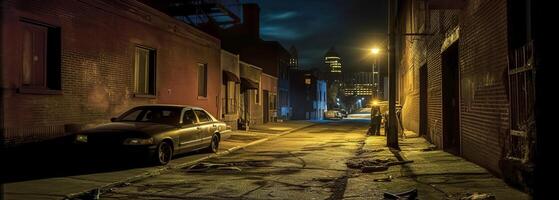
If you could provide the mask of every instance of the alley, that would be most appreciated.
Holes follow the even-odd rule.
[[[417,189],[417,199],[530,199],[527,194],[512,188],[481,167],[444,151],[437,150],[423,138],[413,136],[400,140],[402,151],[395,151],[386,147],[386,138],[382,136],[368,136],[364,134],[367,128],[368,121],[359,119],[346,119],[339,121],[328,121],[252,146],[240,149],[234,153],[206,160],[196,165],[173,169],[160,175],[106,189],[99,199],[384,199],[384,192],[397,193]],[[365,172],[362,167],[389,166],[383,170]]]

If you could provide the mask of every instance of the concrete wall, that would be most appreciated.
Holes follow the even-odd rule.
[[[11,144],[41,140],[66,134],[74,124],[79,127],[108,121],[112,117],[135,105],[150,103],[172,103],[193,105],[203,107],[214,115],[218,116],[218,106],[220,75],[220,41],[138,2],[130,0],[119,1],[91,0],[76,1],[72,0],[34,1],[21,1],[9,0],[2,2],[2,71],[2,95],[5,114],[2,131],[7,143]],[[61,40],[61,89],[51,94],[27,93],[21,92],[22,46],[22,19],[59,28]],[[151,97],[137,97],[134,93],[134,69],[135,49],[139,44],[156,50],[156,95]],[[197,98],[197,63],[208,64],[208,85],[207,98]]]

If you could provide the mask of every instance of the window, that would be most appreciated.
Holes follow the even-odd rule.
[[[207,65],[205,64],[198,64],[198,96],[201,97],[207,97]]]
[[[184,125],[192,124],[197,123],[197,119],[196,116],[192,110],[188,110],[186,111],[185,112],[183,117],[183,121],[182,121]]]
[[[204,111],[200,110],[195,110],[196,115],[197,115],[200,122],[205,122],[212,121],[211,117]]]
[[[139,95],[155,95],[155,80],[156,76],[155,63],[155,50],[150,49],[142,47],[136,47],[135,54],[135,93]]]
[[[52,90],[61,90],[61,83],[60,66],[61,62],[60,33],[60,28],[33,22],[26,21],[22,21],[23,34],[22,37],[22,73],[21,82],[22,88]]]

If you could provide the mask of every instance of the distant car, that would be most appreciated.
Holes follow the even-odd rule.
[[[217,152],[222,135],[230,132],[230,128],[224,123],[217,120],[210,114],[203,109],[195,107],[178,105],[146,105],[132,108],[120,116],[115,118],[111,118],[111,122],[89,129],[77,133],[75,137],[75,143],[81,147],[103,151],[113,151],[117,153],[125,152],[131,154],[147,156],[148,159],[156,164],[165,165],[171,160],[173,156],[179,153],[203,149],[207,152]]]
[[[341,108],[340,113],[342,116],[342,118],[346,118],[348,116],[348,112],[346,110],[342,109]]]
[[[340,111],[336,110],[329,110],[325,112],[324,117],[326,119],[342,119],[343,117],[342,113]]]

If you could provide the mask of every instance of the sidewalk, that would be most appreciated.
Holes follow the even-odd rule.
[[[366,161],[375,164],[400,161],[404,160],[413,161],[412,163],[391,165],[384,171],[380,170],[376,172],[365,173],[358,169],[352,170],[349,176],[345,193],[343,199],[383,199],[384,192],[397,193],[417,189],[419,199],[523,199],[531,199],[527,194],[510,187],[504,183],[502,179],[497,178],[484,169],[459,157],[440,150],[436,150],[424,139],[420,137],[408,137],[399,141],[401,151],[390,151],[386,146],[386,136],[370,136],[366,140],[362,150],[357,153],[353,163],[362,163]],[[477,193],[478,197],[485,194],[486,198],[472,198],[473,193]],[[401,156],[400,160],[397,155]]]
[[[96,189],[101,189],[120,184],[125,184],[160,174],[169,169],[179,168],[195,164],[207,159],[228,154],[238,149],[257,144],[282,135],[314,125],[315,123],[303,121],[289,121],[280,123],[269,123],[264,125],[256,126],[248,131],[232,131],[227,138],[221,141],[219,153],[215,154],[189,153],[185,155],[179,155],[166,166],[153,166],[149,167],[135,166],[122,169],[117,167],[109,170],[101,170],[91,173],[72,174],[67,176],[59,176],[43,177],[24,181],[8,183],[4,184],[4,199],[8,200],[15,199],[27,200],[34,199],[63,199],[67,197],[76,197]],[[48,166],[50,163],[38,163],[37,167]]]

